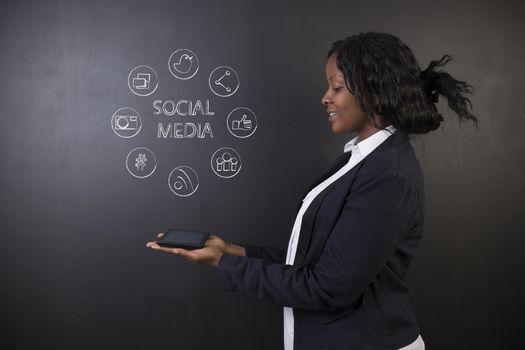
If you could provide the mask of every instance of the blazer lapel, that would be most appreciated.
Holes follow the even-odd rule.
[[[326,195],[337,185],[338,181],[334,181],[320,193],[316,196],[303,215],[300,230],[299,239],[294,260],[293,266],[302,266],[311,240],[311,237],[316,215],[321,204]],[[337,159],[332,167],[311,186],[310,190],[311,190],[336,172],[346,164],[347,164],[351,156],[351,152],[346,152]],[[349,173],[355,171],[356,166],[349,171]],[[302,203],[300,203],[297,210],[299,210]],[[348,172],[342,176],[348,176]],[[308,192],[304,194],[306,196]]]
[[[337,158],[332,167],[313,183],[307,191],[306,190],[296,208],[297,213],[302,205],[302,201],[310,191],[322,182],[328,178],[336,172],[348,162],[351,156],[351,152],[345,152]]]
[[[293,266],[303,266],[312,236],[316,216],[322,202],[325,197],[334,187],[338,181],[335,181],[320,193],[312,202],[309,207],[303,215],[298,244]],[[394,134],[390,136],[350,170],[338,180],[351,181],[366,159],[371,155],[382,151],[388,148],[399,144],[408,140],[407,133],[398,129]],[[347,152],[339,157],[329,171],[316,181],[310,190],[329,177],[349,161],[352,152]],[[300,203],[297,210],[299,210],[302,203]]]
[[[304,193],[301,199],[296,208],[296,212],[299,210],[302,204],[302,199],[315,187],[332,175],[349,161],[352,152],[345,152],[337,158],[331,168],[326,172],[312,184],[308,190]],[[388,138],[372,151],[369,155],[382,151],[388,148],[408,140],[408,136],[406,132],[398,129],[394,134],[389,136]]]

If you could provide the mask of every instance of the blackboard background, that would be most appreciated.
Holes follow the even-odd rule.
[[[427,214],[425,235],[408,277],[427,349],[521,349],[525,344],[521,336],[524,287],[522,259],[525,131],[524,70],[525,49],[520,38],[525,29],[520,17],[524,7],[517,1],[408,1],[396,3],[385,1],[184,1],[21,1],[0,3],[0,124],[1,175],[0,250],[0,347],[12,349],[208,349],[274,349],[282,347],[282,308],[223,291],[213,269],[147,250],[143,244],[162,229],[175,226],[211,231],[229,241],[271,244],[286,243],[298,200],[310,182],[325,170],[353,135],[331,135],[320,99],[325,90],[324,59],[330,43],[353,33],[372,30],[394,32],[412,48],[423,68],[446,52],[458,59],[447,66],[448,72],[475,85],[474,112],[480,119],[480,130],[458,124],[441,100],[446,121],[441,130],[412,140],[426,178]],[[213,140],[156,140],[151,104],[153,99],[210,99],[215,115]],[[237,140],[222,127],[226,112],[239,105],[253,109],[260,123],[254,136]],[[158,153],[158,170],[148,179],[135,179],[127,173],[123,162],[128,151],[136,146],[146,146]],[[235,147],[244,159],[240,175],[224,180],[212,174],[208,159],[215,149],[225,146]],[[207,74],[218,65],[231,65],[240,75],[239,91],[230,98],[213,97],[207,86]],[[144,129],[133,139],[118,138],[110,128],[111,113],[123,106],[136,107],[144,117]],[[191,49],[200,57],[200,71],[191,81],[182,82],[170,76],[166,65],[170,53],[179,48]],[[174,166],[193,165],[202,180],[196,194],[186,198],[176,197],[167,187],[167,175]],[[125,83],[130,70],[141,63],[154,67],[159,75],[160,87],[151,97],[134,96]]]

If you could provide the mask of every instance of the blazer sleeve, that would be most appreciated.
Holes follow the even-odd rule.
[[[266,260],[267,262],[280,264],[285,262],[285,255],[287,252],[287,246],[258,246],[247,244],[237,244],[245,248],[246,252],[246,256],[249,258],[254,258]]]
[[[386,169],[375,175],[356,179],[353,188],[347,196],[342,211],[331,232],[319,260],[315,266],[305,266],[299,267],[270,262],[261,258],[247,256],[243,257],[224,254],[219,261],[217,272],[225,290],[244,294],[255,298],[284,306],[313,311],[330,311],[348,307],[357,299],[371,281],[381,270],[396,248],[405,233],[409,231],[416,221],[419,209],[416,190],[407,175],[396,169]]]

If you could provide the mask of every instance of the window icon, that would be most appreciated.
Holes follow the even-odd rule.
[[[136,95],[141,96],[148,96],[154,93],[158,86],[158,78],[157,74],[154,69],[145,65],[141,65],[136,67],[131,70],[128,76],[128,86],[131,91]]]
[[[149,89],[151,78],[151,74],[147,73],[138,73],[134,79],[133,77],[133,86],[138,90]]]

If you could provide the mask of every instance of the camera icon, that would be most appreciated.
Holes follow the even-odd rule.
[[[137,116],[129,115],[117,115],[114,120],[115,126],[115,130],[125,130],[134,131],[138,130],[139,127],[138,118]]]
[[[124,107],[117,110],[113,115],[111,121],[111,125],[114,132],[119,136],[125,138],[130,138],[136,135],[141,129],[142,124],[140,115],[137,111],[128,107]]]

